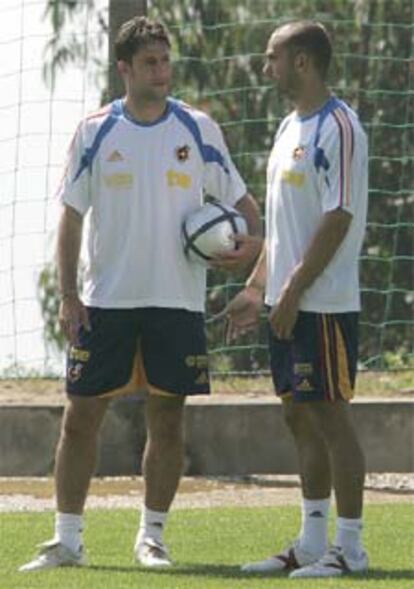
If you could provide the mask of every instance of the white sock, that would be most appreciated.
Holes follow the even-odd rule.
[[[299,539],[300,547],[304,550],[313,554],[321,556],[326,551],[328,543],[328,518],[330,503],[330,498],[313,500],[302,498],[302,521]]]
[[[62,513],[57,512],[55,516],[55,536],[54,538],[74,552],[78,552],[82,544],[83,518],[81,515]]]
[[[142,542],[143,539],[149,537],[159,542],[162,542],[162,535],[168,513],[155,511],[149,509],[145,506],[142,506],[140,525],[136,540],[136,545]]]
[[[363,550],[361,538],[362,530],[362,518],[357,518],[353,519],[338,517],[336,525],[336,532],[335,539],[333,544],[342,548],[344,554],[352,558],[359,558]]]

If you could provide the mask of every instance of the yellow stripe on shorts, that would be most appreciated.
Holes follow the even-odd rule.
[[[332,367],[330,349],[330,343],[328,327],[328,318],[324,315],[322,315],[323,335],[324,340],[325,362],[326,375],[328,384],[328,390],[327,392],[331,400],[335,400],[335,389],[333,381],[332,371]]]
[[[345,343],[341,330],[337,322],[335,320],[335,330],[337,346],[338,378],[338,385],[342,399],[349,400],[355,395],[349,378],[348,359]]]

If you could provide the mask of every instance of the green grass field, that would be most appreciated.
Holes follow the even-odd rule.
[[[147,571],[133,564],[132,549],[137,523],[137,513],[131,510],[91,511],[87,514],[85,537],[89,566],[82,569],[64,569],[25,574],[16,572],[17,567],[34,555],[34,545],[51,537],[53,513],[1,513],[0,589],[58,588],[65,589],[121,589],[125,588],[144,589],[254,589],[262,588],[283,589],[290,587],[312,589],[414,589],[414,566],[413,507],[409,504],[384,504],[366,506],[365,543],[370,556],[371,568],[369,574],[339,579],[313,580],[290,580],[285,577],[247,576],[239,571],[239,563],[267,556],[293,538],[299,524],[299,509],[290,507],[266,508],[223,508],[219,509],[175,511],[171,515],[165,537],[177,566],[167,571]]]

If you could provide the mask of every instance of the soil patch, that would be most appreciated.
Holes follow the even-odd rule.
[[[298,476],[267,475],[257,476],[215,478],[185,477],[181,480],[179,491],[174,502],[174,509],[191,508],[210,508],[226,506],[238,506],[259,507],[285,505],[300,505],[300,488]],[[53,480],[49,478],[0,478],[0,511],[41,511],[54,509],[53,490]],[[142,505],[144,485],[142,477],[93,478],[87,504],[88,508],[138,508]],[[388,474],[368,475],[366,484],[365,497],[367,503],[402,502],[412,502],[414,498],[414,474]]]

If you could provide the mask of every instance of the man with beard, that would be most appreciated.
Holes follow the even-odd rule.
[[[302,492],[302,525],[296,541],[281,552],[263,561],[247,564],[242,569],[248,572],[288,571],[291,577],[328,577],[367,570],[368,560],[361,542],[363,491],[365,470],[364,459],[352,419],[349,402],[352,397],[357,364],[357,331],[360,300],[358,273],[358,259],[365,230],[368,192],[367,169],[368,164],[366,136],[354,111],[331,93],[326,81],[332,50],[328,34],[320,22],[300,21],[286,24],[276,29],[268,41],[264,72],[291,101],[294,109],[280,124],[269,159],[267,173],[266,243],[258,262],[245,287],[228,306],[229,339],[252,328],[257,322],[264,292],[268,309],[269,343],[272,376],[277,394],[282,399],[285,419],[293,435],[298,452]],[[328,513],[332,486],[336,497],[337,513],[336,532],[332,547],[328,547],[327,533]]]

